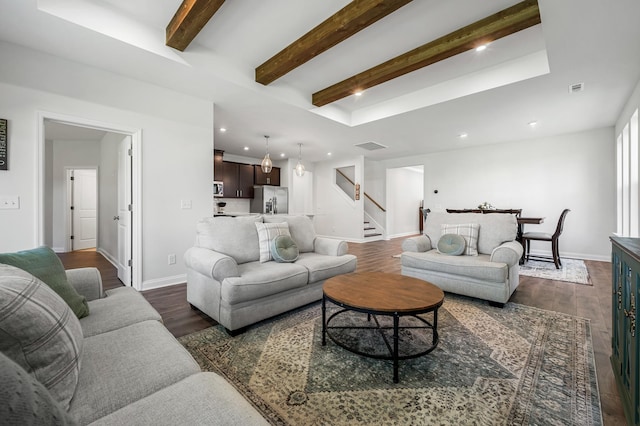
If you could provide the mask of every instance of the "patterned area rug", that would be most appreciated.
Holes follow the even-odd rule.
[[[556,269],[554,263],[531,260],[520,266],[520,275],[523,275],[540,278],[586,285],[593,285],[590,279],[587,268],[583,260],[575,259],[570,259],[562,258],[562,269]]]
[[[434,351],[425,356],[400,362],[398,385],[392,382],[392,362],[358,356],[338,346],[327,338],[327,346],[321,346],[322,325],[320,302],[253,326],[235,338],[229,337],[219,325],[181,338],[181,342],[196,359],[204,370],[217,372],[227,378],[273,425],[602,425],[602,420],[589,320],[510,303],[502,309],[490,307],[484,302],[448,295],[438,317],[440,342]],[[401,346],[408,347],[431,341],[431,335],[422,336],[413,330],[403,332]],[[366,322],[366,315],[350,312],[344,315],[345,321]],[[376,337],[364,333],[362,345],[377,347]]]

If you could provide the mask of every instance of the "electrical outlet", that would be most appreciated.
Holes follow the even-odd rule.
[[[20,208],[20,204],[19,197],[17,196],[0,196],[0,209],[18,209]]]
[[[181,200],[181,209],[191,209],[192,207],[192,201],[190,200]]]
[[[175,264],[176,262],[176,255],[174,254],[169,254],[168,257],[168,264],[171,265]]]

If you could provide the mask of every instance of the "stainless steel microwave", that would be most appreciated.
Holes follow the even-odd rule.
[[[224,197],[224,186],[222,181],[214,181],[213,184],[213,196],[216,197]]]

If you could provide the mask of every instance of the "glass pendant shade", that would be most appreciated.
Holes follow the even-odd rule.
[[[305,172],[305,168],[301,160],[301,145],[303,144],[298,144],[299,146],[299,157],[298,162],[295,168],[295,171],[296,175],[300,177],[303,176]]]
[[[265,173],[269,173],[272,171],[273,165],[272,160],[270,159],[268,143],[269,136],[265,136],[266,142],[266,153],[261,163],[261,170]]]

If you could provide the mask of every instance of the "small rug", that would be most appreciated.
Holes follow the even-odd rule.
[[[559,281],[569,282],[578,284],[593,285],[590,279],[587,268],[583,260],[563,258],[561,269],[556,269],[555,264],[551,262],[547,262],[531,260],[520,266],[520,275],[524,275],[533,277]]]
[[[589,320],[507,302],[503,309],[490,307],[484,302],[448,294],[438,316],[440,343],[434,351],[425,356],[400,362],[398,384],[393,383],[392,362],[359,356],[340,347],[327,338],[327,346],[321,346],[322,322],[320,302],[254,325],[236,337],[229,337],[219,325],[178,339],[205,370],[217,372],[229,380],[273,425],[585,425],[602,425],[602,419]],[[405,330],[401,336],[401,344],[405,349],[431,341],[430,331]],[[379,335],[367,333],[355,335],[362,338],[361,348],[380,348]],[[350,312],[343,314],[346,322],[366,322],[366,314]]]

